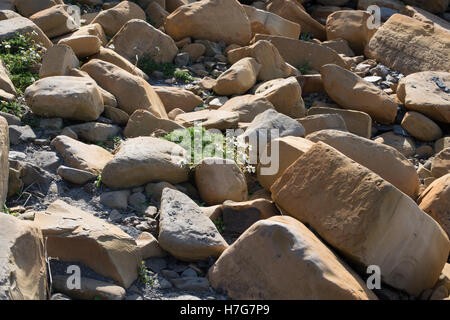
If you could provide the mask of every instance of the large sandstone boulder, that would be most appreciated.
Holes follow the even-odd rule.
[[[437,140],[442,137],[442,131],[440,127],[433,121],[420,113],[412,111],[408,111],[405,115],[400,125],[412,136],[419,140],[424,141],[433,141]]]
[[[101,42],[101,44],[106,46],[108,42],[107,38],[102,26],[98,23],[94,23],[94,24],[85,25],[81,27],[70,35],[71,36],[83,36],[90,35],[95,36],[99,38]]]
[[[231,64],[233,64],[246,57],[253,57],[261,66],[258,76],[258,80],[266,81],[278,78],[284,78],[291,75],[292,71],[291,67],[287,65],[275,46],[268,41],[264,40],[260,40],[253,44],[245,47],[243,47],[228,51],[227,56]]]
[[[433,181],[423,193],[422,193],[417,201],[421,209],[435,219],[441,226],[450,238],[450,174],[446,174],[440,178]]]
[[[396,134],[392,131],[388,131],[377,136],[372,140],[378,143],[387,145],[393,147],[406,157],[410,157],[416,154],[416,145],[413,139],[409,137],[401,135]]]
[[[358,55],[363,55],[365,47],[377,29],[374,28],[370,29],[368,25],[368,20],[372,17],[369,12],[360,10],[344,10],[335,12],[329,16],[328,16],[326,24],[327,40],[341,39],[347,40],[352,50]]]
[[[178,259],[185,261],[192,261],[205,260],[211,257],[217,258],[228,246],[218,231],[214,224],[203,212],[197,204],[182,192],[168,188],[165,188],[162,192],[160,213],[159,232],[158,240],[161,247]]]
[[[229,100],[221,107],[217,110],[222,111],[237,112],[239,115],[239,122],[244,122],[250,123],[259,114],[265,111],[270,109],[274,109],[273,104],[266,98],[262,96],[254,95],[241,95],[233,98]]]
[[[49,77],[36,81],[25,90],[25,97],[27,104],[35,114],[46,117],[58,117],[77,120],[82,120],[86,121],[97,120],[104,109],[103,100],[99,90],[95,81],[88,78],[64,76]]]
[[[104,167],[113,157],[113,155],[103,148],[96,145],[88,145],[64,135],[60,135],[52,140],[51,144],[61,155],[66,163],[71,167],[97,174],[101,173]]]
[[[187,37],[218,42],[222,39],[227,44],[247,45],[251,39],[251,29],[250,22],[244,9],[237,0],[204,0],[181,6],[168,16],[165,23],[165,29],[168,35],[176,41],[180,40]]]
[[[131,115],[126,126],[124,130],[124,136],[131,138],[141,136],[147,136],[151,135],[154,131],[159,130],[163,130],[169,133],[177,129],[184,129],[184,127],[173,121],[168,119],[161,119],[156,117],[150,112],[146,110],[138,109]]]
[[[127,188],[136,186],[140,186],[149,182],[158,181],[165,181],[171,183],[180,183],[188,180],[188,169],[180,165],[180,162],[185,159],[185,150],[181,147],[172,142],[152,137],[136,137],[128,140],[121,144],[113,159],[107,163],[102,172],[102,182],[107,186],[113,188]]]
[[[0,90],[6,91],[5,92],[14,95],[12,96],[17,96],[17,92],[12,81],[11,80],[8,74],[8,72],[5,66],[3,61],[0,61]]]
[[[206,129],[210,129],[223,130],[236,128],[238,126],[239,118],[239,113],[232,111],[228,111],[208,109],[203,110],[179,114],[175,117],[175,121],[181,125],[187,128],[188,127],[200,126]]]
[[[90,56],[97,54],[100,50],[101,46],[102,46],[101,41],[97,36],[93,35],[79,35],[75,36],[71,36],[60,40],[57,44],[64,44],[70,46],[78,58],[83,59]]]
[[[44,48],[49,48],[53,45],[52,43],[41,29],[29,19],[22,17],[16,17],[14,18],[0,21],[0,41],[15,37],[18,34],[30,34],[31,39],[33,39],[36,43],[41,44]]]
[[[309,225],[329,244],[357,265],[364,266],[376,265],[380,268],[382,281],[391,286],[417,296],[424,290],[433,287],[438,279],[448,257],[450,246],[448,237],[439,225],[419,208],[413,200],[376,174],[320,141],[290,166],[271,188],[273,200],[285,211],[302,222]]]
[[[39,72],[39,76],[41,79],[46,77],[57,76],[66,76],[70,74],[70,69],[78,68],[79,64],[79,60],[73,51],[72,48],[66,45],[56,45],[47,50],[42,60],[42,65]]]
[[[106,35],[112,37],[130,20],[135,19],[140,19],[145,21],[146,17],[145,13],[136,3],[129,1],[122,1],[117,5],[107,10],[102,11],[92,20],[91,24],[99,23],[102,26]]]
[[[153,113],[156,117],[168,119],[163,103],[150,84],[142,78],[138,77],[111,63],[94,59],[83,65],[81,70],[86,72],[104,89],[113,94],[116,98],[120,108],[130,115],[138,109],[143,109],[148,110]]]
[[[169,112],[177,108],[182,110],[186,112],[189,112],[203,103],[202,99],[191,91],[181,88],[177,87],[155,86],[153,88],[158,95],[162,101],[164,105],[167,112]]]
[[[252,6],[242,5],[251,23],[251,27],[252,35],[259,33],[260,34],[266,34],[291,38],[295,39],[299,38],[301,29],[300,25],[296,23],[283,18],[276,14],[263,10],[258,9]]]
[[[276,47],[283,58],[286,62],[295,67],[306,64],[308,64],[312,70],[319,71],[322,66],[328,64],[335,64],[344,68],[348,68],[347,64],[343,58],[338,53],[326,46],[316,43],[308,41],[297,40],[284,37],[267,35],[261,34],[257,34],[252,41],[255,42],[261,40],[266,40],[271,42]]]
[[[8,157],[9,156],[10,144],[8,124],[7,120],[3,117],[0,117],[0,202],[1,204],[5,203],[7,197],[8,191],[9,162]]]
[[[236,242],[225,251],[214,265],[209,270],[208,276],[213,287],[224,289],[230,298],[249,300],[255,299],[338,300],[358,300],[377,299],[355,272],[351,269],[317,238],[308,228],[298,221],[290,217],[278,216],[269,219],[260,221],[251,226]]]
[[[432,162],[432,166],[431,169],[432,175],[436,178],[438,178],[447,174],[450,173],[450,147],[445,149],[444,149],[437,154],[434,158]]]
[[[149,78],[145,73],[136,66],[113,50],[108,48],[101,47],[98,53],[89,58],[93,59],[97,59],[105,61],[115,65],[129,72],[130,73],[145,79]]]
[[[322,114],[318,115],[312,115],[297,119],[298,122],[301,123],[305,130],[305,134],[308,135],[315,132],[328,129],[339,130],[347,132],[347,128],[343,119],[340,115],[336,114]]]
[[[409,110],[421,113],[433,119],[434,120],[446,123],[450,123],[450,99],[448,89],[446,92],[445,88],[450,88],[450,72],[438,72],[426,71],[424,72],[420,72],[409,75],[399,81],[397,91],[397,95],[399,99],[405,106]]]
[[[30,222],[26,222],[7,214],[1,213],[0,219],[0,300],[45,300],[47,297],[47,271],[45,259],[44,242],[41,231]]]
[[[38,12],[32,15],[29,19],[32,21],[50,38],[56,37],[70,32],[76,30],[79,26],[77,23],[69,13],[67,5],[56,5],[44,10]]]
[[[431,24],[417,20],[401,14],[394,14],[386,23],[381,26],[373,36],[365,49],[365,55],[378,61],[393,69],[401,72],[406,75],[417,72],[426,71],[441,71],[450,72],[450,65],[448,61],[450,42],[450,31],[439,27],[435,27]]]
[[[412,163],[407,160],[402,154],[392,147],[363,138],[350,133],[336,130],[323,130],[308,135],[306,139],[316,142],[320,141],[326,143],[360,164],[366,167],[386,180],[391,183],[403,192],[413,198],[415,198],[417,194],[419,186],[419,178]]]
[[[259,73],[261,69],[261,65],[254,58],[248,57],[240,60],[235,63],[227,70],[220,75],[217,79],[213,89],[216,94],[225,96],[242,94],[246,92],[253,87],[256,82]]]
[[[225,200],[230,200],[238,202],[247,200],[248,196],[247,184],[246,181],[245,176],[241,170],[233,160],[217,158],[204,158],[195,166],[195,181],[201,197],[207,204],[211,205],[222,204]]]
[[[63,0],[14,0],[14,5],[19,13],[25,17],[29,17],[35,13],[49,8],[56,5],[64,4]]]
[[[141,255],[134,239],[118,227],[108,223],[104,220],[70,205],[59,199],[50,205],[45,212],[39,212],[35,214],[34,222],[41,230],[46,240],[48,256],[64,261],[73,262],[82,262],[96,272],[115,281],[126,289],[138,278],[138,271],[141,261]]]
[[[362,111],[367,113],[375,120],[381,123],[386,124],[394,123],[397,113],[397,103],[375,85],[367,81],[350,71],[335,65],[325,65],[320,69],[325,89],[329,96],[344,109],[348,109]]]
[[[145,21],[137,19],[134,19],[127,22],[114,37],[110,42],[108,46],[113,45],[116,52],[120,55],[126,58],[134,64],[136,64],[137,60],[145,56],[150,56],[157,63],[171,63],[178,52],[178,49],[173,40],[163,32],[157,29]]]

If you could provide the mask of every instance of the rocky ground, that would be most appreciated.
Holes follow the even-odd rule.
[[[434,300],[449,299],[450,281],[450,60],[450,10],[448,0],[419,1],[405,0],[313,1],[291,0],[246,1],[228,0],[161,0],[116,1],[0,0],[0,157],[0,197],[4,205],[0,220],[0,299],[208,299],[343,299]],[[228,129],[235,129],[232,147],[237,156],[212,164],[195,150],[177,139],[177,134],[187,135],[189,142],[204,138],[201,148],[213,147],[212,138],[224,139]],[[373,265],[380,270],[381,289],[368,286]],[[75,264],[80,269],[81,287],[69,289]],[[262,153],[279,148],[279,155],[265,163]],[[379,10],[380,23],[368,12],[374,4]],[[279,164],[277,172],[263,173],[274,161]],[[81,21],[74,14],[74,3],[81,8]],[[267,134],[267,129],[276,129],[280,137]]]

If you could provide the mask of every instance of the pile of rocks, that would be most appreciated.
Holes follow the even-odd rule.
[[[371,0],[271,0],[249,1],[227,0],[195,0],[82,1],[81,25],[69,4],[61,0],[13,0],[0,3],[0,58],[15,37],[30,37],[43,53],[33,68],[35,77],[22,93],[10,63],[0,64],[0,198],[4,213],[0,214],[0,299],[437,299],[450,299],[450,14],[449,1]],[[234,130],[231,139],[236,147],[244,146],[244,165],[235,158],[223,159],[216,154],[190,159],[198,153],[177,140],[179,134],[188,134],[188,140],[197,141],[196,128],[201,127],[200,136],[220,137]],[[380,9],[380,22],[366,10],[374,5]],[[78,274],[80,286],[68,285]],[[11,105],[21,109],[20,114],[11,114]],[[369,285],[374,275],[382,286]]]

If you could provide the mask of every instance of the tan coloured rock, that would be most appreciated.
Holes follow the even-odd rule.
[[[287,168],[312,147],[314,143],[304,138],[291,136],[288,136],[274,139],[267,144],[265,154],[270,157],[270,161],[264,161],[260,160],[257,167],[257,177],[259,182],[264,189],[269,191],[272,185],[284,172]]]
[[[121,132],[121,128],[116,125],[97,122],[88,122],[66,127],[64,129],[69,129],[77,134],[78,138],[83,139],[81,140],[96,143],[101,142],[112,141],[114,137],[118,136]]]
[[[36,213],[34,222],[41,230],[46,239],[48,255],[63,261],[69,261],[82,262],[96,272],[115,281],[126,289],[138,278],[138,269],[142,259],[134,239],[124,232],[120,228],[77,208],[70,205],[59,199],[50,205],[45,212]]]
[[[204,158],[195,166],[195,181],[201,197],[207,204],[211,205],[222,204],[225,200],[230,200],[238,202],[247,200],[248,196],[247,186],[245,176],[235,162],[229,159],[213,158]]]
[[[156,238],[151,234],[147,232],[142,232],[141,234],[136,240],[137,245],[140,250],[142,255],[142,259],[146,260],[146,259],[158,257],[165,257],[166,253],[161,249]]]
[[[313,115],[301,118],[296,120],[303,126],[305,130],[305,134],[308,135],[312,133],[317,131],[329,129],[338,130],[342,131],[347,132],[347,128],[345,124],[344,120],[340,115],[336,114],[323,114],[321,115]]]
[[[124,136],[130,138],[142,136],[149,136],[155,131],[159,129],[163,130],[168,133],[172,132],[174,130],[179,129],[183,129],[184,127],[173,121],[168,119],[161,119],[156,117],[150,112],[146,110],[137,110],[131,115],[127,124],[124,130]]]
[[[353,57],[356,55],[355,54],[351,48],[350,49],[349,43],[347,40],[340,38],[336,38],[338,39],[335,39],[323,42],[321,44],[326,46],[332,49],[338,53],[343,54],[348,57]]]
[[[328,107],[314,107],[308,109],[308,115],[325,114],[338,114],[343,118],[347,128],[349,132],[360,136],[364,138],[371,138],[372,123],[372,119],[367,113],[359,111],[340,109]]]
[[[125,300],[126,291],[124,288],[110,283],[89,278],[81,277],[80,282],[81,287],[79,288],[69,289],[67,285],[71,281],[70,276],[64,275],[54,275],[52,278],[52,288],[59,293],[63,293],[69,296],[74,299],[87,300]]]
[[[178,52],[178,49],[173,40],[167,35],[154,27],[145,21],[137,19],[134,19],[127,22],[114,37],[110,42],[109,46],[113,45],[116,52],[127,59],[134,64],[138,63],[136,59],[140,59],[146,56],[151,58],[157,63],[168,63],[172,62]]]
[[[63,0],[14,0],[14,5],[19,13],[25,17],[29,17],[35,13],[49,8],[56,5],[64,4]]]
[[[233,64],[246,57],[253,57],[261,66],[258,76],[258,80],[262,81],[266,81],[274,79],[287,77],[291,75],[291,68],[287,65],[275,46],[268,41],[264,40],[261,40],[251,45],[228,51],[227,57],[231,64]]]
[[[400,80],[397,89],[397,95],[399,99],[405,106],[409,110],[416,111],[425,115],[436,121],[447,123],[450,123],[450,94],[444,90],[450,87],[450,72],[431,72],[426,71],[412,74]]]
[[[113,155],[103,148],[96,145],[88,145],[64,135],[60,135],[52,140],[51,144],[61,155],[66,163],[70,166],[77,169],[88,171],[95,174],[100,174],[104,167],[113,157]]]
[[[433,121],[425,116],[417,112],[409,111],[405,115],[401,123],[402,127],[410,134],[417,139],[423,141],[434,141],[442,137],[442,131],[438,125]]]
[[[179,260],[190,261],[205,260],[211,257],[217,258],[228,246],[220,234],[212,221],[205,215],[197,204],[182,192],[168,188],[164,188],[161,199],[159,231],[158,241],[161,247]]]
[[[82,59],[95,54],[99,52],[101,47],[101,43],[100,39],[96,36],[90,35],[80,35],[76,36],[72,36],[61,40],[57,43],[60,45],[64,44],[70,46],[78,58]]]
[[[17,92],[14,86],[14,85],[9,77],[8,72],[4,63],[1,59],[0,61],[0,90],[4,90],[3,91],[12,95],[15,96],[17,95]]]
[[[259,33],[260,34],[266,34],[291,38],[295,39],[299,39],[301,28],[299,24],[288,20],[283,18],[276,14],[263,10],[258,9],[252,6],[242,5],[250,21],[251,27],[252,35]]]
[[[157,117],[166,119],[167,115],[163,103],[150,84],[143,79],[130,73],[115,65],[105,61],[94,59],[83,65],[81,69],[86,72],[103,88],[114,95],[117,100],[119,108],[131,115],[136,109],[144,109],[150,111]]]
[[[70,32],[78,29],[79,25],[69,13],[69,7],[66,5],[56,5],[38,12],[32,15],[29,19],[35,23],[47,36],[49,38],[56,37]]]
[[[434,149],[435,153],[438,153],[443,150],[450,147],[450,136],[446,136],[436,141],[435,144]]]
[[[401,191],[415,199],[419,188],[419,178],[413,164],[406,159],[402,154],[392,147],[342,131],[332,130],[324,130],[313,133],[307,136],[307,139],[316,142],[321,141],[331,146],[353,160],[379,175],[384,179],[395,186]]]
[[[71,69],[78,68],[79,66],[79,61],[72,48],[67,45],[56,45],[51,48],[47,50],[42,60],[42,65],[39,72],[39,76],[41,79],[46,77],[57,76],[65,76],[69,75]]]
[[[367,113],[375,120],[381,123],[386,124],[394,123],[397,112],[397,103],[381,90],[373,84],[363,79],[352,72],[340,67],[336,65],[325,65],[320,69],[325,89],[329,96],[344,109],[348,109],[362,111]]]
[[[194,62],[203,55],[204,55],[206,51],[206,47],[203,44],[199,43],[190,43],[183,46],[181,52],[186,52],[189,54],[190,60]]]
[[[212,129],[223,130],[227,129],[236,128],[238,124],[239,120],[239,113],[230,111],[216,110],[204,109],[204,110],[192,112],[184,113],[180,114],[175,117],[175,121],[185,127],[201,126],[207,129]]]
[[[99,52],[91,57],[93,59],[97,59],[105,61],[115,65],[121,68],[130,73],[145,79],[149,78],[145,73],[136,66],[113,50],[108,48],[101,47]]]
[[[391,131],[389,131],[378,136],[374,138],[374,141],[378,143],[387,145],[393,147],[406,157],[410,157],[416,154],[416,145],[413,139],[400,135],[398,135]]]
[[[406,0],[402,2],[404,2],[407,4],[420,7],[430,12],[435,13],[441,13],[445,12],[448,8],[450,3],[449,0]]]
[[[351,48],[357,55],[361,55],[364,53],[364,49],[370,39],[377,30],[374,28],[369,28],[369,22],[373,18],[369,12],[360,10],[344,10],[335,12],[327,17],[326,27],[327,39],[330,40],[341,38],[347,40]]]
[[[281,55],[286,62],[295,67],[308,63],[311,69],[314,70],[319,71],[322,66],[328,64],[335,64],[344,68],[348,68],[347,64],[343,58],[336,52],[326,46],[318,44],[313,42],[291,39],[283,37],[257,34],[254,38],[253,42],[264,40],[270,41],[278,50]]]
[[[169,14],[162,6],[155,1],[152,1],[147,7],[145,11],[149,18],[152,22],[156,28],[158,28],[163,27],[166,19]]]
[[[439,152],[434,158],[432,162],[431,172],[434,177],[437,178],[441,177],[449,173],[450,173],[450,148],[446,148]]]
[[[45,48],[49,48],[54,45],[52,43],[41,29],[29,19],[21,17],[17,17],[11,19],[0,21],[0,41],[1,41],[15,37],[18,34],[25,34],[29,33],[32,40],[41,45]]]
[[[96,83],[92,79],[66,76],[56,76],[42,79],[35,82],[25,90],[25,97],[27,104],[35,114],[46,117],[58,117],[70,119],[88,121],[97,119],[104,110],[103,100]]]
[[[255,95],[264,97],[272,103],[276,111],[277,111],[293,118],[299,118],[304,116],[306,112],[304,102],[301,96],[302,92],[301,88],[295,77],[290,77],[286,79],[276,79],[259,84],[256,88]]]
[[[448,63],[448,59],[450,43],[450,31],[440,27],[436,28],[432,25],[400,14],[394,14],[389,20],[380,27],[371,39],[365,50],[365,56],[376,60],[395,70],[399,71],[406,75],[423,71],[441,71],[450,72],[450,66]],[[426,50],[420,50],[417,48],[429,48]]]
[[[160,98],[164,105],[167,112],[169,112],[177,108],[182,110],[186,112],[189,112],[203,103],[202,99],[191,91],[181,88],[177,87],[155,86],[153,88]]]
[[[189,3],[189,1],[187,0],[165,0],[165,9],[169,12],[171,12],[175,11],[178,7],[183,6]],[[160,1],[162,0],[157,0]]]
[[[417,201],[421,209],[432,217],[438,222],[447,234],[450,239],[450,174],[446,174],[438,179],[431,183],[426,190],[422,193]]]
[[[101,25],[97,23],[93,23],[95,24],[91,24],[82,26],[76,31],[71,34],[71,36],[81,36],[90,35],[98,37],[103,45],[107,45],[107,40],[106,35]]]
[[[358,300],[377,299],[355,272],[353,271],[329,249],[304,225],[291,217],[279,216],[265,220],[261,220],[253,225],[231,246],[227,249],[210,269],[208,274],[211,284],[214,288],[223,288],[232,299],[243,299],[247,300],[260,299],[276,300],[281,299],[320,300]]]
[[[102,11],[92,20],[91,24],[99,23],[103,28],[106,35],[112,37],[129,21],[133,19],[140,19],[145,21],[146,17],[145,13],[137,4],[130,1],[123,1],[114,7],[107,10]]]
[[[127,140],[121,144],[113,159],[107,163],[102,172],[102,182],[107,186],[111,188],[126,188],[140,186],[149,182],[158,181],[165,181],[171,183],[180,183],[188,180],[188,169],[180,165],[181,161],[185,160],[185,155],[186,151],[175,143],[161,139],[150,137],[138,137]]]
[[[213,90],[219,95],[227,96],[237,94],[242,94],[246,92],[253,87],[256,82],[261,66],[254,58],[247,57],[240,60],[233,64],[228,70],[223,73],[218,77],[214,86]]]
[[[239,115],[239,122],[252,122],[255,117],[259,114],[269,109],[274,109],[274,107],[270,101],[264,97],[255,95],[244,95],[235,97],[229,100],[221,107],[217,110],[222,111],[237,112]]]
[[[7,214],[0,214],[0,221],[0,300],[45,300],[47,297],[47,269],[45,260],[44,243],[41,231],[31,223],[22,221],[17,218]]]
[[[216,42],[223,40],[227,44],[232,44],[247,45],[251,39],[251,29],[250,22],[244,9],[237,0],[204,0],[179,7],[167,17],[164,27],[168,35],[176,41],[180,40],[187,37],[204,40],[208,40]],[[226,11],[226,17],[223,15]]]
[[[391,286],[417,296],[424,290],[430,288],[436,283],[448,257],[450,246],[449,240],[442,228],[419,208],[413,200],[376,174],[326,144],[320,142],[315,145],[286,170],[281,178],[272,185],[272,197],[279,207],[302,222],[309,225],[329,244],[358,265],[367,266],[376,265],[380,268],[382,281]]]

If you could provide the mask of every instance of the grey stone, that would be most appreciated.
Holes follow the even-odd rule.
[[[88,182],[96,179],[96,175],[90,172],[74,168],[64,166],[60,166],[57,170],[58,175],[62,177],[65,180],[75,184],[79,184],[82,185]]]
[[[177,288],[183,290],[188,290],[199,291],[208,290],[209,288],[209,280],[203,277],[184,277],[182,278],[170,279],[171,283]]]
[[[128,190],[119,190],[121,191],[116,191],[108,192],[101,194],[100,198],[100,202],[106,206],[115,209],[123,210],[127,209],[128,205],[128,199],[130,195],[130,191]]]
[[[10,125],[9,128],[10,144],[15,145],[25,142],[32,141],[36,139],[36,135],[31,127],[27,125],[25,126]]]
[[[177,54],[174,61],[177,66],[182,67],[186,66],[189,62],[190,58],[189,53],[185,52],[180,52],[182,53]]]
[[[187,268],[181,275],[181,277],[196,277],[198,276],[196,271],[195,270],[191,268]]]

